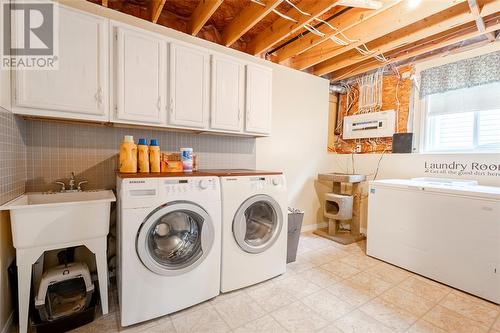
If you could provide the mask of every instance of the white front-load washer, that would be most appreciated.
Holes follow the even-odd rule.
[[[186,308],[217,296],[220,291],[221,219],[221,203],[219,178],[214,177],[148,178],[118,178],[117,184],[119,212],[117,227],[118,243],[118,286],[121,321],[122,327],[168,314]]]
[[[221,292],[227,292],[255,284],[282,274],[286,271],[287,237],[287,193],[285,177],[281,174],[276,175],[261,175],[221,177],[222,207],[222,245],[221,280]]]

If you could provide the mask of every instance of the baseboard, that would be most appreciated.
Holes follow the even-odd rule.
[[[313,231],[317,229],[324,228],[328,226],[328,223],[324,222],[315,224],[302,225],[301,229],[301,233],[311,231]]]
[[[9,317],[1,331],[1,333],[9,333],[11,331],[11,327],[13,323],[14,313],[15,312],[11,312],[10,316]]]

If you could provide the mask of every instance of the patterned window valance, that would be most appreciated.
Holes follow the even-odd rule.
[[[421,79],[420,94],[421,98],[432,94],[441,93],[452,90],[482,85],[498,81],[500,81],[500,51],[491,53],[436,67],[430,68],[421,72]]]

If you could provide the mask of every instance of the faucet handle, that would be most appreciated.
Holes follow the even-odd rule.
[[[83,180],[83,181],[78,182],[77,189],[78,191],[82,191],[81,185],[88,183],[88,182],[87,180]]]
[[[61,185],[61,190],[59,191],[64,192],[66,191],[66,185],[65,183],[60,181],[56,181],[55,184],[57,184]]]

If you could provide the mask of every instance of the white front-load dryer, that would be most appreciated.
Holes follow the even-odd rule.
[[[221,220],[221,203],[219,178],[215,177],[153,178],[119,178],[117,188],[119,199],[117,232],[118,238],[118,287],[121,321],[121,326],[126,326],[168,314],[186,308],[217,296],[220,290]]]
[[[221,291],[226,292],[256,284],[284,273],[286,269],[287,237],[287,197],[286,182],[283,175],[253,175],[253,176],[221,177],[222,207],[222,251],[221,274]]]

